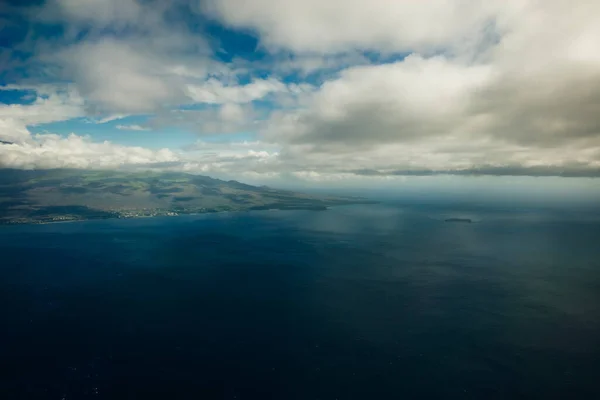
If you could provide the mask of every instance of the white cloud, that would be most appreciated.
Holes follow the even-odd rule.
[[[82,25],[91,24],[103,27],[112,25],[121,26],[138,23],[148,12],[136,0],[49,0],[42,12],[37,14],[38,18],[45,20],[56,21],[67,20],[73,23]]]
[[[178,105],[187,101],[180,82],[164,70],[164,61],[157,54],[149,53],[126,42],[114,40],[103,40],[99,42],[85,43],[69,48],[58,54],[58,59],[65,67],[66,71],[75,81],[80,92],[86,99],[89,106],[99,112],[130,113],[142,113],[156,110],[165,107]]]
[[[233,28],[252,28],[268,56],[258,61],[233,59],[229,65],[215,60],[207,50],[207,40],[189,30],[182,19],[173,18],[176,8],[186,3],[101,0],[55,0],[42,7],[37,20],[65,23],[65,40],[49,41],[35,48],[38,61],[44,64],[44,76],[73,82],[67,89],[58,90],[56,85],[33,85],[39,96],[32,105],[0,106],[0,140],[16,144],[3,146],[1,151],[14,166],[18,155],[26,166],[49,155],[59,155],[74,165],[83,165],[79,154],[88,154],[90,162],[105,165],[157,159],[183,163],[174,167],[213,173],[265,175],[283,174],[321,181],[350,175],[373,176],[451,171],[456,173],[600,175],[600,53],[596,49],[600,39],[600,3],[591,1],[570,3],[563,0],[424,1],[414,0],[254,0],[208,0],[198,8]],[[236,145],[195,144],[195,152],[160,154],[144,149],[132,151],[138,158],[100,156],[104,151],[122,155],[121,146],[98,144],[80,137],[31,136],[26,126],[84,116],[100,123],[142,113],[149,116],[148,127],[177,127],[201,134],[259,132],[260,142],[247,148]],[[147,126],[120,124],[117,129],[142,130]],[[81,149],[71,153],[59,153],[58,147]],[[274,111],[256,103],[273,102]],[[291,72],[298,83],[281,78]],[[313,73],[317,78],[309,83],[302,80]]]
[[[435,0],[424,2],[420,0],[327,0],[257,0],[253,1],[237,0],[211,0],[201,2],[201,8],[209,14],[234,27],[254,29],[259,33],[262,41],[268,46],[276,48],[285,48],[298,52],[335,53],[358,49],[373,49],[385,51],[432,51],[453,46],[477,34],[500,12],[512,5],[513,1]]]
[[[232,133],[253,131],[258,129],[262,121],[258,119],[259,116],[251,104],[240,104],[230,103],[210,106],[202,109],[184,110],[175,110],[161,113],[149,120],[148,125],[154,128],[160,128],[177,127],[203,135]]]
[[[12,118],[0,118],[0,141],[7,142],[14,142],[21,143],[29,139],[30,133],[27,129],[25,125],[16,120]]]
[[[20,168],[24,169],[45,168],[113,168],[125,165],[130,165],[178,161],[177,155],[169,149],[153,150],[137,147],[117,145],[106,141],[99,143],[94,142],[89,138],[74,134],[64,137],[52,133],[32,135],[27,127],[29,125],[62,120],[83,115],[82,100],[74,91],[50,94],[48,97],[39,97],[30,105],[6,105],[0,106],[0,147],[0,168]]]
[[[64,91],[56,91],[52,92],[47,88],[42,87],[38,89],[44,96],[38,96],[32,104],[26,105],[14,104],[8,105],[0,104],[0,140],[22,142],[29,139],[29,132],[26,127],[29,125],[35,125],[39,124],[65,120],[85,115],[83,108],[83,99],[72,87]]]
[[[475,58],[458,54],[441,56],[425,56],[414,54],[399,62],[350,68],[322,86],[310,99],[304,109],[275,113],[262,133],[265,139],[283,143],[282,162],[300,165],[315,172],[360,171],[367,173],[410,173],[416,171],[453,171],[458,173],[600,175],[600,58],[591,44],[600,40],[600,30],[594,16],[600,12],[600,2],[571,7],[562,2],[522,2],[518,12],[507,12],[496,15],[497,30],[503,33],[496,43],[489,43]],[[549,29],[548,20],[558,29]]]
[[[177,155],[167,148],[156,151],[140,147],[124,146],[114,144],[109,142],[95,143],[89,138],[72,134],[66,137],[51,134],[33,135],[29,141],[18,144],[0,144],[0,167],[7,168],[33,169],[58,168],[75,168],[92,169],[113,168],[139,164],[144,165],[154,163],[171,162],[178,161]]]
[[[127,117],[129,115],[125,114],[112,114],[101,118],[95,119],[91,119],[90,122],[91,123],[103,124],[106,123],[113,121],[122,119]]]
[[[314,73],[323,74],[329,72],[333,72],[353,66],[366,65],[373,63],[365,55],[357,51],[338,54],[324,55],[316,53],[309,53],[284,57],[276,60],[274,67],[276,71],[284,74],[298,72],[302,76],[306,76]]]
[[[377,66],[357,67],[343,71],[339,79],[327,82],[316,92],[308,109],[295,114],[293,123],[289,126],[290,119],[287,115],[283,126],[276,122],[268,132],[270,138],[295,142],[314,143],[337,143],[341,146],[355,145],[366,146],[419,138],[425,136],[452,134],[452,125],[469,107],[470,94],[483,86],[491,77],[491,70],[484,66],[467,66],[451,62],[442,57],[426,59],[418,56],[411,56],[401,62]]]
[[[232,85],[225,85],[221,82],[215,79],[210,79],[199,85],[188,85],[187,89],[190,97],[197,103],[219,104],[226,103],[247,103],[264,98],[270,94],[281,93],[295,94],[306,89],[306,85],[301,85],[293,84],[287,85],[278,80],[273,78],[267,79],[257,79],[247,84],[243,85],[236,84]]]
[[[217,69],[219,63],[210,59],[210,47],[205,38],[191,31],[184,20],[173,17],[182,3],[155,1],[148,3],[135,0],[52,0],[32,10],[31,14],[36,22],[60,23],[64,28],[64,36],[53,41],[43,37],[37,39],[33,48],[36,54],[36,60],[45,66],[45,74],[54,79],[73,82],[85,100],[88,113],[95,115],[118,114],[132,114],[156,111],[189,103],[185,88],[189,80],[204,79],[208,73]],[[191,71],[193,76],[185,74]]]
[[[117,125],[116,128],[120,130],[143,131],[147,131],[151,129],[150,128],[139,125],[134,124],[132,125]]]
[[[206,154],[230,156],[246,155],[257,154],[257,153],[264,154],[277,155],[279,150],[279,146],[269,143],[262,142],[257,140],[250,141],[218,142],[211,142],[203,140],[197,140],[194,144],[187,147],[185,151],[192,152],[197,152],[194,154]]]
[[[258,141],[224,142],[210,142],[199,140],[193,145],[188,147],[185,154],[181,156],[184,161],[183,170],[187,171],[237,179],[245,176],[258,177],[281,178],[281,173],[277,169],[281,164],[279,160],[278,146]]]

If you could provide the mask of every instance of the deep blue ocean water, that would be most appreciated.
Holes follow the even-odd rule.
[[[381,399],[426,398],[463,399],[600,398],[600,220],[597,216],[539,210],[456,209],[440,207],[403,207],[387,205],[337,207],[326,211],[274,211],[0,227],[0,399]],[[447,223],[445,217],[471,217],[475,223]]]

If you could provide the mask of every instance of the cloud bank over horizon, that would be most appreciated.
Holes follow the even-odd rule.
[[[400,176],[459,175],[600,177],[600,38],[600,3],[559,0],[452,1],[382,0],[331,1],[301,0],[49,0],[42,2],[10,2],[0,6],[0,24],[8,36],[0,50],[0,168],[91,168],[152,167],[264,181],[293,178],[306,181],[366,180]]]

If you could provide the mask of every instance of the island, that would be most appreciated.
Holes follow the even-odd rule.
[[[468,218],[449,218],[444,220],[446,221],[444,222],[459,223],[470,223],[474,222],[470,219]]]
[[[133,218],[233,211],[266,210],[326,210],[329,206],[376,203],[363,198],[340,196],[320,196],[276,189],[265,186],[253,186],[233,180],[226,181],[205,176],[176,172],[147,172],[80,170],[71,169],[31,170],[0,169],[0,224],[44,223],[113,218]]]

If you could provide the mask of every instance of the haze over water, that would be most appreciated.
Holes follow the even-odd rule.
[[[516,398],[594,398],[600,394],[596,379],[600,371],[600,228],[598,213],[453,205],[407,206],[389,202],[378,205],[335,207],[327,211],[274,211],[0,227],[0,250],[5,260],[0,268],[0,307],[4,328],[0,332],[2,367],[0,390],[4,399],[141,399],[145,398],[306,399],[462,398],[487,399]],[[474,223],[447,223],[445,218],[471,218]]]

